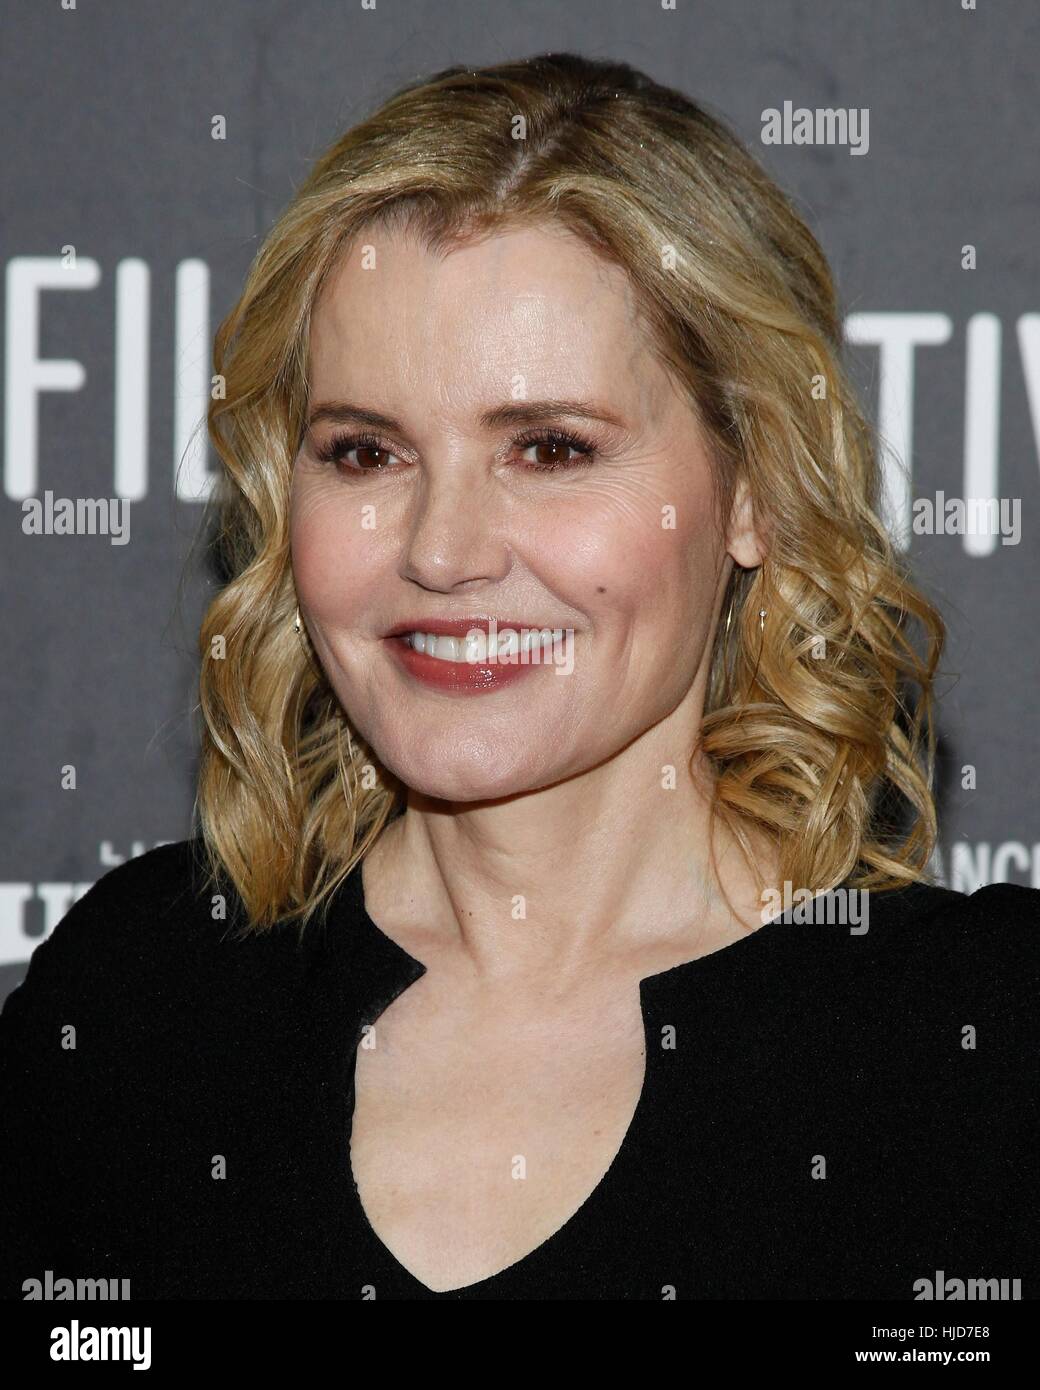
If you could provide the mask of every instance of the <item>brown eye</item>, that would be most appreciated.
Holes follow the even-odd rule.
[[[317,457],[324,463],[333,464],[342,471],[355,473],[387,471],[396,457],[392,452],[384,448],[378,438],[363,434],[347,434],[337,436],[316,450]],[[350,457],[356,454],[356,460]]]
[[[557,466],[570,462],[568,455],[572,450],[572,446],[567,443],[556,441],[546,441],[530,446],[536,451],[534,460],[539,466],[550,467]]]
[[[376,470],[385,466],[388,459],[392,456],[385,450],[376,446],[358,445],[355,450],[357,463],[360,468],[365,469]]]
[[[526,453],[533,451],[534,456],[528,459],[527,467],[534,471],[552,472],[557,470],[570,469],[591,463],[596,451],[592,444],[569,434],[551,430],[517,440],[517,445]]]

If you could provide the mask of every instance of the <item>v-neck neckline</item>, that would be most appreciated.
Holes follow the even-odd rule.
[[[367,911],[362,873],[363,861],[359,859],[343,883],[351,922],[346,931],[357,933],[349,953],[353,964],[368,972],[368,983],[373,987],[361,1004],[363,1016],[346,1058],[350,1101],[345,1160],[354,1208],[369,1241],[383,1260],[389,1262],[397,1278],[418,1290],[420,1298],[465,1298],[479,1295],[495,1283],[518,1273],[567,1236],[572,1237],[610,1194],[624,1166],[638,1152],[653,1108],[657,1103],[661,1081],[659,1048],[653,1045],[652,1030],[658,1019],[657,1004],[667,997],[668,987],[741,965],[754,954],[748,950],[750,942],[789,940],[780,929],[799,925],[787,920],[789,908],[740,938],[703,955],[639,978],[638,988],[644,1035],[644,1073],[640,1093],[624,1135],[601,1179],[571,1215],[541,1243],[502,1269],[471,1283],[444,1290],[432,1290],[399,1260],[376,1232],[363,1205],[349,1155],[356,1098],[355,1089],[357,1050],[365,1023],[371,1025],[408,988],[427,972],[427,967],[384,932]]]
[[[368,910],[364,892],[362,859],[355,864],[342,885],[353,926],[347,929],[356,931],[355,945],[365,945],[372,957],[387,970],[400,972],[402,982],[399,994],[427,972],[428,967],[387,934],[373,919]],[[701,955],[640,977],[638,986],[656,990],[656,982],[677,980],[682,977],[679,973],[738,951],[751,941],[760,939],[773,928],[798,925],[784,920],[790,909],[785,909],[765,923],[748,931],[745,935]],[[814,900],[827,896],[825,892],[814,896]]]

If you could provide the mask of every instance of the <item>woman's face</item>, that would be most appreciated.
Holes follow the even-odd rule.
[[[623,271],[598,259],[577,237],[555,228],[510,230],[439,256],[406,233],[372,229],[340,263],[314,308],[310,342],[310,425],[295,465],[292,494],[292,556],[299,604],[316,652],[350,720],[382,762],[408,786],[433,797],[464,801],[503,797],[549,784],[592,768],[671,715],[685,736],[672,761],[689,756],[701,714],[710,640],[730,555],[745,565],[758,561],[743,502],[728,538],[718,529],[703,431],[637,326],[635,297]],[[415,652],[388,632],[401,624],[418,631],[458,618],[564,632],[541,660],[450,662]],[[348,406],[386,418],[378,427],[361,418],[317,412]],[[579,443],[542,442],[548,429],[578,437]]]

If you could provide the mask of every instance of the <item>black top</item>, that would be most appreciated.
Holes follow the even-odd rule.
[[[557,1299],[916,1298],[916,1280],[1020,1279],[1022,1299],[1040,1293],[1037,1076],[1040,891],[996,884],[967,895],[921,885],[869,897],[868,930],[778,918],[734,944],[640,982],[647,1049],[645,1086],[631,1126],[605,1178],[575,1215],[535,1251],[500,1273],[460,1290],[434,1294],[406,1271],[373,1234],[360,1205],[349,1165],[354,1060],[363,1029],[426,970],[366,915],[358,866],[335,895],[326,927],[287,924],[239,943],[213,912],[192,877],[193,840],[156,849],[105,874],[34,952],[25,982],[10,995],[0,1016],[2,1294],[20,1299],[26,1278],[130,1278],[130,1298]],[[61,1041],[73,1024],[75,1049]],[[218,1154],[227,1176],[213,1178]]]

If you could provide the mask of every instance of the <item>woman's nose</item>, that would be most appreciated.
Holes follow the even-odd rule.
[[[428,472],[417,490],[407,522],[401,558],[401,573],[424,587],[445,591],[472,580],[500,580],[509,569],[509,549],[505,539],[501,504],[495,507],[493,485],[485,477],[480,481],[456,460],[450,469]]]

